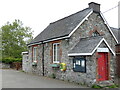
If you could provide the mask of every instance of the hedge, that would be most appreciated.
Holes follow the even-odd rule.
[[[2,63],[10,64],[14,62],[22,62],[22,58],[16,58],[9,57],[5,58],[2,58]]]

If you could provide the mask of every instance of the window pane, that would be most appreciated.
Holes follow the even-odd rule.
[[[80,65],[80,61],[78,60],[76,60],[76,65]]]
[[[84,72],[85,74],[86,70],[86,65],[85,67],[86,63],[85,58],[81,58],[77,57],[75,59],[74,57],[73,64],[73,70],[76,72]]]
[[[54,43],[53,46],[53,61],[54,63],[58,63],[60,59],[60,47],[59,43]]]
[[[85,67],[85,61],[83,59],[81,62],[81,66],[84,67]]]
[[[61,45],[57,44],[57,61],[61,60],[60,59],[60,46]]]
[[[53,54],[54,58],[53,56],[54,59],[52,60],[56,61],[56,45],[53,45],[54,52],[53,50],[53,52],[54,56]]]
[[[34,47],[34,53],[33,57],[36,62],[37,58],[36,60],[37,53],[37,49],[38,48]]]

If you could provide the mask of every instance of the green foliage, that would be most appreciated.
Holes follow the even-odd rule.
[[[16,58],[6,57],[8,58],[3,58],[2,61],[2,63],[10,64],[14,62],[22,62],[22,58]]]
[[[51,78],[55,79],[56,77],[56,76],[53,72],[51,75]]]
[[[95,89],[103,88],[100,86],[95,84],[91,87],[93,88],[97,88]]]
[[[8,22],[6,25],[2,26],[0,30],[2,31],[2,52],[3,58],[6,57],[21,58],[21,52],[26,51],[27,49],[27,48],[26,44],[30,42],[27,41],[31,41],[33,39],[32,34],[31,28],[29,27],[24,27],[22,22],[19,20],[15,20],[14,22],[10,23]]]
[[[107,86],[103,86],[103,87],[95,84],[91,87],[94,88],[98,89],[101,88],[118,88],[119,86],[115,84],[113,85]]]
[[[112,88],[118,88],[119,86],[115,84],[114,85],[108,86],[105,87]]]

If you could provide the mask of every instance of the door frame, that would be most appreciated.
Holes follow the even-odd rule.
[[[99,65],[98,67],[98,60],[100,51],[102,53],[107,53],[107,58],[108,68],[107,69],[108,73],[108,77],[107,77],[109,81],[111,79],[110,74],[110,53],[108,48],[98,48],[96,54],[96,82],[100,82],[99,78],[98,77],[99,72],[98,69]],[[102,80],[105,81],[107,80]]]

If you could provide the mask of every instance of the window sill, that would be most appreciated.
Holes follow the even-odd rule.
[[[61,62],[57,61],[53,61],[53,64],[59,64]]]

